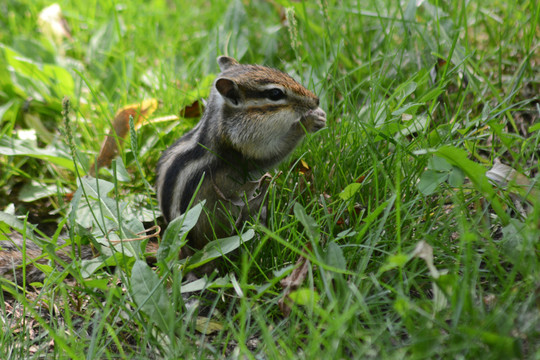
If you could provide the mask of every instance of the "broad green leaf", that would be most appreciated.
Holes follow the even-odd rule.
[[[432,156],[428,161],[428,169],[438,171],[451,171],[453,168],[445,159],[437,156]]]
[[[131,180],[131,176],[128,171],[127,171],[123,162],[122,158],[119,156],[112,160],[112,166],[109,170],[109,168],[104,169],[113,177],[116,177],[117,180],[121,182],[130,182]],[[116,173],[115,173],[113,169],[114,169],[115,167]]]
[[[41,184],[34,180],[31,181],[31,182],[24,185],[19,193],[18,197],[20,201],[27,202],[32,202],[36,200],[50,196],[55,196],[59,194],[64,194],[70,191],[68,188],[59,188],[57,184],[47,185]]]
[[[442,274],[436,279],[436,283],[439,289],[449,298],[451,297],[454,291],[459,284],[460,280],[457,274]]]
[[[400,135],[403,136],[408,136],[412,134],[419,133],[423,132],[426,128],[428,123],[428,118],[425,116],[414,116],[414,118],[412,122],[408,125],[400,130]]]
[[[32,38],[22,36],[18,36],[13,42],[11,48],[23,56],[32,60],[38,63],[53,63],[56,61],[55,56],[55,52],[52,45],[49,43],[39,41],[40,39],[36,37]]]
[[[403,99],[404,99],[414,92],[415,91],[417,87],[417,83],[413,81],[412,81],[408,83],[407,83],[403,90],[402,100]]]
[[[395,99],[399,102],[398,107],[406,100],[406,98],[416,90],[418,84],[414,81],[410,79],[398,85],[388,100],[392,101]]]
[[[82,226],[86,228],[91,227],[98,224],[105,231],[118,228],[118,216],[121,212],[117,207],[117,202],[106,195],[114,188],[113,184],[104,180],[92,178],[81,178],[80,184],[83,190],[83,199],[77,211],[77,222]]]
[[[357,232],[350,228],[343,231],[342,231],[336,235],[335,240],[337,240],[348,237],[356,236],[357,234]]]
[[[442,172],[430,170],[426,170],[421,176],[417,186],[420,192],[425,195],[431,195],[442,182],[446,181],[449,175],[448,172]]]
[[[347,264],[341,248],[339,245],[334,242],[330,242],[327,249],[326,254],[326,263],[331,266],[339,269],[346,270]]]
[[[66,153],[61,152],[59,149],[51,148],[42,149],[38,148],[32,143],[26,140],[12,139],[4,135],[0,139],[0,154],[8,156],[27,156],[35,158],[58,165],[71,171],[74,171],[74,164],[70,156]]]
[[[305,306],[310,305],[316,303],[321,299],[318,293],[311,289],[305,288],[300,288],[300,289],[293,291],[289,294],[289,297],[295,304]]]
[[[231,286],[231,282],[228,274],[227,276],[216,278],[211,281],[206,277],[192,281],[186,284],[181,286],[181,293],[187,293],[196,291],[200,291],[204,289],[217,288],[221,288]]]
[[[460,168],[454,167],[453,167],[452,171],[451,171],[448,179],[448,183],[453,187],[459,187],[463,185],[464,181],[464,175]]]
[[[134,262],[134,258],[125,255],[120,252],[115,252],[114,254],[105,258],[104,256],[87,260],[81,260],[81,274],[83,278],[88,278],[98,270],[107,267],[114,267],[118,266],[123,267],[127,267]]]
[[[15,102],[15,99],[11,99],[11,100],[7,102],[4,104],[0,105],[0,121],[2,121],[5,113],[8,111]]]
[[[86,195],[95,198],[104,197],[111,192],[114,188],[114,184],[110,182],[105,180],[88,177],[83,177],[79,183],[79,186],[82,186]]]
[[[83,282],[86,288],[95,289],[103,291],[105,291],[109,290],[109,279],[105,278],[103,279],[91,278],[93,279],[86,280]]]
[[[123,233],[121,235],[129,239],[134,239],[139,237],[146,232],[143,224],[137,217],[131,218],[122,215],[122,220],[121,225]],[[114,246],[118,250],[122,250],[127,245],[129,248],[134,250],[137,254],[142,256],[142,253],[136,251],[139,247],[141,239],[133,241],[123,242],[124,247]],[[122,213],[125,214],[125,211]]]
[[[144,261],[138,260],[134,264],[130,281],[131,294],[138,307],[167,335],[171,324],[175,319],[170,317],[173,313],[164,285],[161,283],[159,278]]]
[[[202,249],[198,251],[190,258],[188,260],[186,267],[186,271],[189,271],[199,267],[215,259],[223,256],[235,250],[241,246],[241,244],[250,240],[254,237],[255,233],[253,229],[250,229],[241,235],[237,235],[226,238],[215,240],[209,243]]]
[[[346,201],[352,198],[358,191],[361,188],[362,184],[358,183],[352,183],[345,187],[345,188],[339,195],[340,198]]]
[[[65,96],[71,96],[74,92],[74,81],[72,75],[65,69],[61,67],[55,65],[47,64],[43,64],[43,70],[44,74],[49,77],[49,81],[53,87],[54,93],[58,98],[62,98]]]
[[[2,211],[0,211],[0,223],[3,223],[16,230],[22,233],[25,229],[26,231],[25,236],[29,238],[34,239],[34,235],[33,230],[35,226],[29,223],[26,223],[26,230],[25,228],[25,224],[19,220],[16,216]]]
[[[29,113],[25,113],[23,116],[25,122],[30,128],[35,130],[35,134],[39,137],[40,140],[49,145],[55,138],[55,134],[47,129],[42,120],[39,114]]]
[[[385,140],[389,140],[387,138],[391,138],[406,128],[406,126],[394,120],[393,122],[389,122],[380,127],[380,132],[374,140],[379,141],[383,139]],[[384,137],[384,136],[388,137],[386,138]]]
[[[410,255],[404,254],[397,254],[393,255],[390,255],[386,260],[384,265],[380,267],[378,273],[380,274],[387,271],[395,268],[402,267],[410,260]]]
[[[540,129],[540,122],[537,123],[533,125],[528,128],[528,132],[531,133],[537,131],[539,131]]]
[[[0,222],[4,223],[13,228],[17,230],[23,230],[24,228],[24,224],[15,216],[2,211],[0,211]]]
[[[186,244],[187,240],[186,240],[188,233],[196,224],[202,211],[205,202],[203,201],[192,208],[186,213],[176,218],[168,224],[168,225],[157,253],[157,260],[167,262],[177,257],[181,248]]]
[[[52,64],[44,64],[25,57],[16,51],[0,43],[0,49],[3,50],[6,60],[14,74],[21,89],[26,90],[32,89],[38,92],[40,97],[52,102],[66,96],[72,95],[74,91],[74,81],[69,71],[59,66]]]
[[[319,226],[315,220],[311,216],[307,214],[304,208],[300,203],[296,202],[294,206],[294,213],[297,219],[301,222],[305,229],[308,235],[311,240],[317,242],[319,239]]]
[[[408,113],[413,113],[413,115],[416,111],[416,107],[417,108],[421,106],[425,104],[419,103],[408,103],[403,106],[402,106],[393,112],[392,113],[393,116],[399,116],[411,109],[415,109],[411,112]]]

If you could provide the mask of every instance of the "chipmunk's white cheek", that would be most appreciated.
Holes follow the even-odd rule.
[[[292,125],[297,122],[300,121],[301,117],[300,115],[293,113],[289,111],[281,111],[283,112],[278,112],[264,121],[264,130],[266,134],[272,134],[272,138],[276,139],[280,139],[288,133]]]

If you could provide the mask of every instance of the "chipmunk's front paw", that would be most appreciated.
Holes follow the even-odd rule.
[[[326,123],[326,113],[320,107],[314,110],[310,110],[302,117],[301,122],[305,128],[308,133],[313,133],[325,127]]]

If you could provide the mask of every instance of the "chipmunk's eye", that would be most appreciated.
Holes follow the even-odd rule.
[[[285,98],[285,94],[281,89],[277,88],[272,88],[274,89],[269,89],[264,91],[265,97],[273,101],[277,101],[282,99]]]

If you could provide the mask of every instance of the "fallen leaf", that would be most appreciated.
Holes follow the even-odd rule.
[[[488,179],[502,187],[507,187],[511,198],[516,208],[521,214],[522,216],[526,217],[527,213],[526,204],[523,200],[523,198],[532,204],[535,202],[535,198],[540,200],[540,192],[532,186],[534,185],[528,177],[520,173],[513,168],[500,162],[500,160],[496,159],[492,168],[485,173],[485,175]]]
[[[109,133],[103,143],[99,154],[96,163],[91,166],[88,173],[92,176],[96,176],[96,169],[98,170],[102,167],[106,167],[110,165],[113,159],[118,154],[118,148],[117,139],[120,144],[129,132],[129,120],[131,116],[134,122],[135,128],[139,128],[145,119],[157,109],[158,103],[156,99],[148,99],[139,104],[133,104],[125,106],[118,111],[113,121],[112,125],[113,129]]]
[[[127,119],[123,119],[126,124],[126,129],[129,130],[129,115],[133,116],[135,127],[137,130],[142,125],[143,121],[147,119],[149,115],[150,115],[156,111],[158,107],[158,101],[152,98],[143,101],[142,103],[130,104],[123,107],[118,110],[115,117],[115,122],[118,117],[127,117]]]
[[[290,275],[280,281],[280,283],[284,288],[292,290],[296,290],[304,281],[308,271],[310,264],[309,260],[302,256],[298,260],[295,268]]]
[[[196,318],[196,325],[195,327],[197,331],[203,334],[208,335],[215,333],[222,330],[223,328],[223,324],[219,322],[206,317],[200,316]]]
[[[415,249],[412,253],[412,257],[417,257],[423,259],[426,263],[431,275],[435,280],[440,279],[445,274],[445,270],[440,271],[434,266],[433,249],[426,241],[422,240],[417,245]],[[432,284],[432,289],[434,308],[435,311],[440,311],[448,307],[448,301],[445,295],[439,286],[438,286],[436,280]]]
[[[301,159],[297,166],[297,168],[300,174],[303,174],[310,173],[310,168],[306,161],[305,161],[302,159]]]
[[[184,118],[193,118],[200,117],[204,108],[203,104],[198,100],[196,100],[196,101],[180,110],[180,116]]]
[[[278,305],[284,316],[286,317],[290,314],[291,310],[290,303],[292,300],[288,297],[293,291],[297,290],[304,281],[307,275],[310,265],[310,263],[308,259],[302,256],[296,262],[295,268],[291,273],[291,274],[280,281],[281,286],[285,289],[284,292],[283,297],[278,301]]]
[[[532,185],[530,179],[526,176],[520,173],[511,167],[500,162],[500,160],[496,159],[492,168],[486,172],[486,177],[501,186],[514,185],[526,191],[530,191],[533,196],[537,196],[538,192],[533,188],[531,189]]]
[[[39,347],[35,345],[31,345],[28,349],[28,353],[32,355],[33,355],[39,351]]]
[[[423,259],[426,263],[430,272],[431,276],[436,279],[441,275],[434,265],[433,258],[433,249],[426,241],[422,240],[417,244],[415,249],[412,254],[413,257],[417,257]]]
[[[496,303],[497,302],[497,298],[495,294],[487,294],[482,298],[484,305],[490,309],[492,309]]]
[[[71,32],[67,23],[67,22],[63,16],[61,8],[59,4],[55,3],[43,9],[39,14],[37,22],[40,29],[43,34],[47,37],[53,40],[56,44],[60,44],[64,38],[72,39]]]

